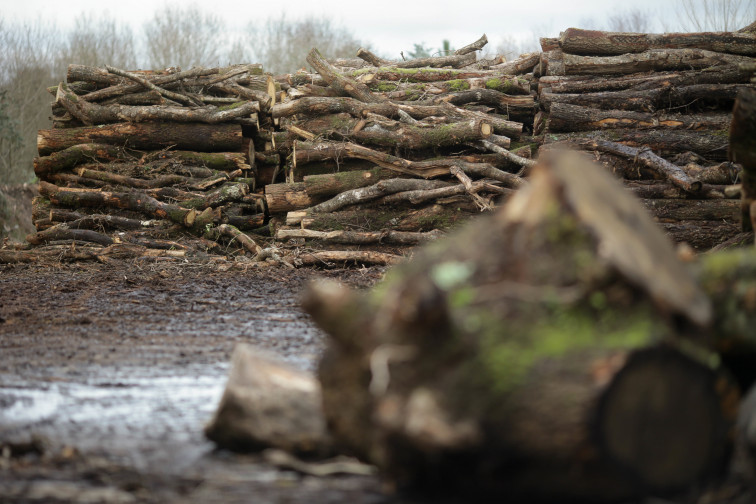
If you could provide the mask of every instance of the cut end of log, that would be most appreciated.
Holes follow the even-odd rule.
[[[483,122],[482,124],[481,122],[481,134],[484,138],[490,136],[493,132],[493,127],[491,124]]]
[[[642,351],[633,355],[606,393],[600,406],[597,426],[598,435],[610,458],[635,475],[646,488],[666,492],[684,488],[708,475],[714,463],[721,460],[725,450],[728,412],[721,412],[717,375],[704,364],[685,357],[681,353],[660,347]]]

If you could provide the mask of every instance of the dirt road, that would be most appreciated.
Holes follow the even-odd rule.
[[[256,268],[228,262],[149,262],[3,267],[0,271],[0,488],[0,501],[19,502],[397,502],[381,492],[379,481],[370,477],[313,478],[275,469],[259,457],[218,451],[202,436],[202,428],[216,406],[225,383],[231,352],[236,342],[247,342],[276,352],[298,367],[312,369],[323,344],[323,335],[298,307],[298,295],[307,279],[328,276],[358,287],[370,286],[382,276],[383,270],[293,271],[277,268]]]

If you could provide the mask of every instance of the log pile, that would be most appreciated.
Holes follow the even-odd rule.
[[[738,192],[726,188],[739,181],[740,167],[727,161],[728,133],[735,99],[739,91],[754,87],[749,82],[750,73],[743,64],[752,64],[756,55],[756,35],[749,33],[727,33],[641,34],[604,32],[569,28],[556,39],[544,39],[539,67],[538,100],[541,108],[534,124],[535,132],[543,135],[543,148],[566,145],[588,151],[620,176],[628,180],[627,184],[676,241],[685,241],[698,249],[708,249],[740,232]]]
[[[238,65],[225,68],[128,72],[110,67],[69,66],[67,82],[53,88],[53,128],[39,131],[35,170],[41,182],[33,216],[38,232],[27,238],[32,245],[74,240],[109,246],[125,242],[150,247],[225,250],[230,243],[258,258],[273,258],[291,265],[342,262],[393,264],[411,247],[434,239],[469,216],[493,209],[524,184],[535,154],[562,145],[586,151],[623,179],[674,240],[703,250],[727,241],[739,233],[739,165],[727,160],[728,130],[735,95],[749,85],[756,38],[753,34],[620,34],[570,29],[556,39],[542,39],[543,53],[526,54],[513,61],[476,59],[475,52],[486,44],[486,36],[448,56],[389,62],[362,48],[354,59],[328,61],[314,48],[306,59],[313,70],[278,76],[266,75],[259,65]],[[286,250],[260,247],[257,242],[271,239]]]

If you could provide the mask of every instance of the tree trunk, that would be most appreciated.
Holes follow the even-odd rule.
[[[558,73],[562,70],[550,68],[548,75],[621,75],[642,72],[699,69],[724,65],[730,65],[735,66],[750,61],[749,57],[732,55],[699,49],[652,49],[641,53],[627,54],[616,56],[593,57],[570,54],[563,54],[564,73]]]
[[[748,33],[671,33],[657,34],[635,33],[619,33],[569,28],[560,34],[560,45],[563,51],[571,54],[586,55],[620,55],[628,53],[639,53],[652,49],[684,49],[688,48],[735,54],[756,56],[756,36]]]
[[[134,192],[124,193],[113,193],[96,190],[61,188],[45,182],[40,182],[39,187],[40,194],[47,197],[54,204],[75,208],[82,207],[108,207],[123,208],[140,212],[163,219],[167,219],[188,227],[192,226],[197,216],[196,210],[183,208],[176,205],[163,203],[143,193]]]
[[[102,143],[143,150],[162,149],[168,147],[172,147],[182,150],[209,151],[209,152],[242,151],[242,132],[240,126],[230,125],[210,125],[195,123],[169,124],[161,123],[117,123],[117,124],[80,128],[39,130],[37,142],[39,154],[43,156],[80,144],[93,143]]]
[[[725,113],[693,114],[661,114],[636,112],[621,110],[602,110],[564,103],[556,103],[551,106],[548,120],[547,131],[554,132],[587,131],[624,128],[645,129],[718,130],[723,130],[728,128],[731,121],[731,114]]]

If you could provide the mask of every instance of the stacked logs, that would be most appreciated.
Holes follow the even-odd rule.
[[[439,232],[480,211],[491,208],[524,182],[517,173],[532,164],[530,147],[511,150],[534,118],[536,105],[531,89],[532,73],[526,75],[538,62],[532,54],[528,64],[517,67],[497,61],[476,61],[475,51],[487,43],[486,36],[448,56],[398,62],[382,60],[367,50],[359,49],[356,60],[327,61],[314,49],[306,60],[317,73],[300,73],[278,77],[288,99],[273,106],[270,113],[283,133],[276,134],[276,147],[283,161],[282,170],[286,182],[276,183],[275,175],[265,181],[265,198],[277,239],[314,242],[327,248],[370,248],[396,254],[413,245],[435,238]]]
[[[736,33],[638,34],[601,32],[569,28],[556,39],[542,39],[543,50],[539,66],[538,99],[541,108],[534,122],[535,133],[543,134],[544,148],[565,145],[588,151],[619,175],[676,241],[685,241],[699,249],[707,249],[739,233],[737,191],[728,191],[727,186],[738,181],[739,167],[727,161],[728,133],[734,100],[739,90],[752,86],[744,63],[752,63],[756,54],[756,35],[744,32]]]
[[[35,174],[40,178],[40,196],[34,201],[33,220],[38,232],[26,238],[33,246],[64,240],[77,240],[107,246],[122,242],[152,249],[186,248],[175,241],[178,236],[199,235],[211,230],[252,229],[264,226],[264,206],[260,197],[253,192],[256,187],[256,170],[265,167],[265,160],[259,161],[256,151],[273,128],[261,120],[275,103],[277,86],[270,75],[264,75],[260,65],[240,65],[223,68],[128,72],[110,67],[102,69],[70,64],[66,81],[48,90],[56,97],[52,107],[53,128],[38,131],[38,156],[34,161]]]

